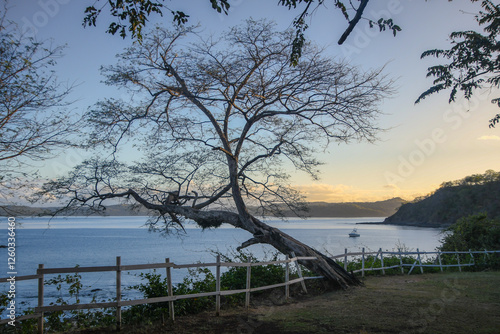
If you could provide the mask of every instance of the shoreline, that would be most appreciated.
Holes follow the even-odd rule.
[[[423,227],[428,228],[438,228],[443,229],[451,225],[447,224],[437,224],[413,223],[397,223],[377,222],[359,222],[355,224],[358,225],[382,225],[403,226]]]

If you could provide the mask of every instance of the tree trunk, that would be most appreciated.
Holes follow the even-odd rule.
[[[272,246],[282,253],[290,255],[293,252],[296,256],[303,257],[316,257],[318,260],[298,261],[310,270],[319,275],[324,276],[326,280],[345,289],[352,285],[357,285],[361,283],[355,276],[350,274],[333,260],[321,253],[281,231],[266,224],[249,214],[244,201],[241,195],[241,189],[238,180],[238,167],[237,162],[233,157],[228,155],[227,157],[232,187],[232,193],[234,202],[238,211],[239,223],[239,227],[253,234],[253,237],[244,243],[237,249],[241,249],[250,245],[258,243],[265,243]]]
[[[298,261],[303,265],[310,270],[319,275],[324,276],[326,280],[344,289],[354,285],[359,285],[360,281],[352,274],[348,273],[343,267],[339,265],[333,260],[316,250],[297,240],[278,229],[272,227],[262,222],[254,217],[251,218],[254,223],[256,231],[253,238],[243,243],[239,249],[246,247],[252,244],[261,243],[269,244],[284,254],[291,254],[292,252],[297,256],[302,257],[316,257],[317,260]]]
[[[330,282],[345,289],[353,285],[359,285],[360,281],[353,275],[348,273],[345,269],[334,261],[323,254],[288,235],[285,233],[264,223],[258,219],[248,214],[245,207],[242,208],[247,219],[243,222],[240,214],[234,212],[213,210],[204,211],[185,206],[169,205],[157,205],[149,203],[143,199],[133,190],[114,196],[119,196],[130,195],[147,208],[152,210],[156,210],[163,214],[170,213],[181,215],[196,222],[201,228],[216,228],[225,223],[229,224],[235,227],[243,229],[253,234],[252,238],[242,244],[239,249],[249,246],[253,244],[262,243],[269,244],[284,254],[290,255],[293,251],[297,257],[316,257],[317,260],[300,261],[305,267],[317,274],[323,276]]]

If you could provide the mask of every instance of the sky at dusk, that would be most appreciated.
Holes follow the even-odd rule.
[[[328,55],[346,60],[367,70],[385,66],[384,73],[395,80],[396,94],[381,105],[382,114],[378,120],[378,125],[386,130],[379,133],[379,141],[371,143],[332,144],[326,152],[317,152],[323,163],[320,181],[313,181],[306,175],[290,170],[293,185],[306,194],[309,201],[341,202],[382,200],[398,196],[409,200],[432,191],[445,181],[455,180],[474,173],[484,173],[487,169],[500,170],[500,127],[490,129],[487,122],[498,112],[498,108],[489,102],[500,92],[487,90],[478,93],[469,101],[461,99],[448,105],[448,95],[444,92],[428,98],[415,106],[415,99],[433,83],[426,75],[426,68],[443,61],[429,58],[421,60],[420,55],[424,50],[449,47],[448,33],[458,30],[478,29],[473,13],[479,11],[479,4],[468,1],[387,0],[369,2],[364,14],[369,19],[391,18],[403,28],[394,38],[390,32],[380,33],[377,28],[371,30],[366,21],[361,21],[343,45],[337,45],[337,41],[347,25],[339,11],[334,9],[332,3],[317,10],[310,18],[307,39],[325,48]],[[38,40],[50,40],[53,45],[67,45],[62,58],[58,59],[57,72],[60,81],[77,84],[69,98],[75,101],[68,111],[80,114],[100,99],[111,96],[118,98],[124,93],[102,84],[99,66],[116,64],[115,56],[132,42],[105,33],[109,18],[101,17],[96,28],[82,28],[83,10],[95,1],[69,0],[10,0],[8,17],[26,31],[34,32]],[[231,5],[229,17],[213,11],[208,0],[167,1],[168,5],[177,10],[183,10],[190,15],[190,24],[199,22],[206,33],[218,33],[248,18],[268,18],[276,21],[280,29],[287,29],[299,11],[289,11],[277,5],[277,1],[261,0],[242,0],[230,1]],[[66,150],[56,159],[38,163],[37,167],[45,177],[56,177],[87,157],[85,152]],[[151,22],[171,24],[171,17],[167,12],[164,18],[156,18]]]

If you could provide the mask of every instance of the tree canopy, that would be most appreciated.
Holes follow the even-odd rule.
[[[449,34],[453,45],[449,50],[440,49],[428,50],[422,54],[422,58],[431,56],[452,60],[447,64],[433,66],[428,69],[427,77],[435,77],[432,86],[418,97],[416,104],[429,95],[445,90],[451,89],[449,101],[455,101],[458,92],[462,91],[466,99],[471,99],[474,90],[486,87],[499,87],[499,52],[498,39],[500,16],[500,8],[490,0],[482,0],[480,6],[484,9],[475,16],[480,26],[484,26],[484,33],[473,31],[459,31]],[[149,15],[156,14],[162,16],[164,9],[172,14],[174,24],[181,25],[189,21],[189,13],[170,8],[161,0],[154,1],[148,0],[109,0],[99,7],[96,0],[95,4],[87,7],[85,11],[84,26],[96,26],[98,17],[104,11],[108,11],[116,19],[110,23],[107,32],[113,34],[119,33],[124,38],[129,34],[134,38],[142,41],[142,29],[146,26]],[[308,28],[308,23],[313,20],[307,20],[315,10],[324,10],[327,3],[332,3],[334,8],[341,13],[347,22],[347,26],[337,43],[342,44],[363,17],[363,13],[370,0],[357,0],[359,4],[338,0],[279,0],[278,5],[291,10],[298,10],[299,14],[295,18],[292,23],[295,33],[290,54],[290,61],[292,65],[296,65],[301,55],[303,46],[306,40],[304,33]],[[396,36],[401,27],[394,23],[392,19],[382,18],[375,21],[366,18],[370,27],[377,27],[382,31],[389,30]],[[228,14],[231,4],[229,0],[209,0],[212,8],[220,13]],[[494,127],[496,123],[500,122],[500,114],[496,114],[490,121],[490,127]],[[500,98],[494,98],[491,102],[500,105]],[[475,3],[479,0],[470,0]]]
[[[484,11],[480,11],[475,17],[480,27],[483,27],[483,33],[471,30],[452,32],[450,36],[452,47],[446,50],[442,49],[435,49],[426,51],[420,56],[423,58],[432,56],[445,59],[449,63],[433,66],[428,69],[427,77],[434,77],[433,86],[421,94],[416,101],[416,104],[430,95],[445,90],[450,90],[449,103],[455,101],[460,91],[467,100],[471,98],[476,90],[484,88],[496,89],[500,88],[500,5],[496,4],[489,0],[484,0],[480,3]],[[500,121],[500,114],[496,114],[490,121],[490,128]],[[491,100],[500,107],[500,96]]]
[[[142,32],[148,21],[148,17],[154,14],[163,16],[163,10],[171,13],[174,24],[179,25],[187,23],[189,19],[189,14],[183,11],[177,10],[165,4],[164,0],[153,1],[149,0],[109,0],[98,6],[100,0],[96,0],[93,5],[86,8],[83,26],[96,26],[98,17],[105,11],[109,12],[114,19],[110,24],[106,32],[113,34],[117,33],[124,38],[129,34],[138,40],[142,41]],[[307,17],[320,8],[326,9],[325,4],[333,3],[335,9],[339,10],[348,23],[346,29],[337,42],[343,43],[361,19],[369,0],[358,0],[359,4],[356,6],[352,1],[328,0],[279,0],[277,4],[290,10],[300,10],[292,24],[295,29],[295,35],[292,43],[293,47],[290,54],[291,64],[296,65],[301,55],[305,40],[304,32],[308,29]],[[367,20],[371,28],[377,26],[381,31],[390,30],[394,35],[402,29],[389,18],[381,18],[376,21]],[[216,11],[227,15],[231,5],[229,0],[209,0],[212,8]]]
[[[100,157],[84,162],[68,176],[45,185],[45,193],[62,198],[71,197],[74,205],[84,204],[98,209],[107,199],[128,198],[158,213],[158,219],[152,222],[152,226],[168,228],[183,227],[183,219],[191,219],[203,228],[213,228],[225,223],[244,229],[254,236],[241,247],[257,243],[269,243],[284,253],[319,254],[307,246],[260,221],[248,212],[247,203],[259,205],[267,213],[278,214],[283,202],[288,209],[299,211],[304,207],[301,196],[288,185],[284,164],[289,164],[316,178],[318,162],[315,154],[332,142],[348,142],[352,140],[374,140],[377,132],[376,119],[382,99],[391,93],[391,83],[379,70],[363,73],[354,67],[326,56],[315,46],[306,44],[297,67],[288,66],[294,31],[276,32],[271,21],[250,21],[241,26],[234,27],[220,36],[204,36],[197,34],[196,28],[183,27],[173,30],[158,27],[145,36],[141,44],[137,43],[121,54],[119,64],[104,69],[108,84],[125,88],[133,98],[129,101],[109,99],[100,102],[85,115],[93,128],[90,141],[98,147],[107,147],[112,155],[107,160],[100,151]],[[121,145],[128,139],[133,140],[144,155],[140,161],[130,165],[118,160]],[[347,273],[331,273],[334,263],[322,257],[325,262],[316,269],[343,286],[353,281]]]
[[[488,170],[483,174],[476,174],[470,175],[458,180],[445,182],[440,185],[440,189],[445,188],[461,186],[468,185],[484,185],[490,183],[496,182],[500,182],[500,172],[496,172],[493,170]]]

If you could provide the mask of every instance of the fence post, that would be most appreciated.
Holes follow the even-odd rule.
[[[364,277],[365,261],[365,249],[363,246],[362,251],[362,277]]]
[[[168,296],[172,297],[173,296],[172,279],[171,274],[171,270],[170,261],[167,257],[165,261],[170,265],[166,267],[167,280],[168,290]],[[173,301],[169,301],[169,313],[171,321],[174,322],[175,318],[174,301],[172,300]]]
[[[248,259],[247,270],[246,287],[247,291],[246,292],[246,296],[245,305],[247,309],[249,308],[250,298],[251,279],[251,260],[250,258]]]
[[[471,257],[472,265],[475,265],[475,260],[472,252],[470,248],[469,251]],[[469,264],[471,263],[470,261]]]
[[[220,292],[221,288],[220,273],[220,266],[221,268],[220,261],[220,254],[218,254],[216,260],[217,264],[216,269],[216,293],[217,291],[216,300],[216,316],[219,316],[220,314]]]
[[[418,248],[417,249],[417,256],[420,267],[420,270],[423,275],[424,271],[422,265],[420,254],[420,252]]]
[[[384,263],[383,256],[383,252],[381,247],[379,250],[381,258],[381,262],[382,274],[385,275]]]
[[[460,273],[462,271],[461,268],[460,260],[458,251],[456,251],[457,261]]]
[[[43,307],[44,301],[44,277],[43,272],[44,264],[39,264],[37,272],[37,274],[41,276],[38,279],[38,306],[39,308]],[[38,332],[39,334],[43,334],[44,330],[44,312],[42,311],[40,312],[40,316],[38,319]]]
[[[441,257],[441,252],[438,252],[438,256],[439,264],[441,272],[443,272],[442,262]]]
[[[369,271],[373,270],[375,264],[377,259],[378,259],[379,253],[379,251],[378,251],[372,262],[371,269],[370,267]]]
[[[298,274],[301,279],[301,285],[304,292],[307,293],[307,289],[305,283],[303,279],[302,272],[300,267],[300,263],[299,265],[298,260],[295,260],[296,265]],[[296,258],[296,256],[294,252],[291,252],[292,257],[295,258]]]
[[[116,326],[117,331],[121,331],[121,305],[120,307],[121,299],[121,257],[117,255],[116,260],[116,300],[117,304],[116,315]]]
[[[399,257],[400,261],[400,265],[401,273],[404,274],[404,268],[402,258],[401,248],[398,248]]]
[[[418,261],[419,260],[415,260],[415,261],[410,269],[408,273],[408,275],[410,275]]]
[[[289,263],[289,257],[290,256],[286,255],[286,259],[285,276],[285,284],[286,282],[285,289],[285,298],[288,299],[289,299]]]
[[[347,252],[347,248],[345,248],[344,264],[344,268],[347,272],[347,254],[346,256]]]

